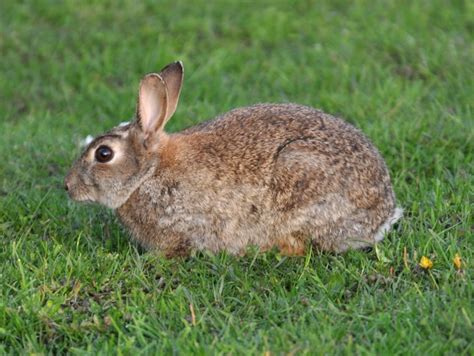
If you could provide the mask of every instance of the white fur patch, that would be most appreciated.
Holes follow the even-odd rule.
[[[396,223],[403,215],[403,209],[399,208],[396,208],[391,216],[381,225],[374,238],[376,242],[382,241],[386,233],[391,229],[392,225]]]
[[[90,135],[89,135],[84,138],[84,139],[80,141],[80,147],[85,147],[91,143],[93,141],[94,137]]]

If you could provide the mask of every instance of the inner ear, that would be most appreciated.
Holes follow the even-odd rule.
[[[146,138],[155,135],[164,125],[167,114],[167,97],[168,97],[166,85],[162,77],[155,73],[145,75],[140,84],[137,109],[137,120]]]

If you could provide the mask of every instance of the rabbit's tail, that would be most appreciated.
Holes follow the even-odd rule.
[[[375,241],[378,242],[382,240],[387,232],[391,229],[394,224],[403,216],[403,209],[398,207],[394,211],[390,217],[380,226],[377,232],[374,237]]]

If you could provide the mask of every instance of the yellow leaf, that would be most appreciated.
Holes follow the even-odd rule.
[[[419,264],[421,268],[426,269],[431,269],[433,267],[433,263],[428,257],[424,256],[422,256]]]
[[[456,253],[454,258],[453,261],[455,268],[459,270],[462,268],[462,260],[459,254]]]

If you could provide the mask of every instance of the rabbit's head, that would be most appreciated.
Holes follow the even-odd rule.
[[[159,74],[153,73],[147,75],[141,80],[137,104],[136,120],[130,124],[117,127],[106,133],[95,138],[87,147],[68,173],[65,179],[65,188],[73,200],[97,202],[111,208],[119,208],[145,179],[153,174],[159,165],[159,157],[157,153],[167,137],[163,130],[166,123],[176,110],[183,79],[183,67],[181,62],[175,62],[165,67]]]

